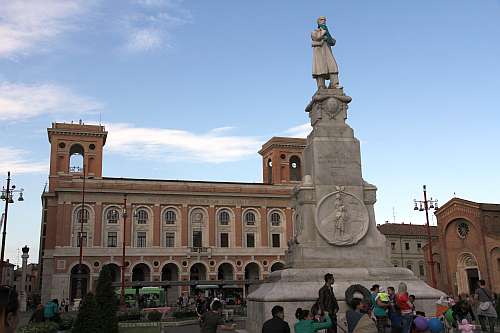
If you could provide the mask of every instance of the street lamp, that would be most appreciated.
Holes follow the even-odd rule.
[[[428,210],[431,209],[438,210],[438,200],[433,200],[432,197],[428,200],[426,190],[426,185],[423,185],[423,194],[424,200],[422,201],[414,199],[414,211],[425,211],[426,217],[426,225],[428,240],[428,252],[429,262],[431,274],[431,286],[436,289],[436,276],[435,276],[432,246],[432,240],[430,226],[429,221]]]
[[[14,193],[19,193],[18,201],[24,201],[23,195],[24,189],[22,188],[17,190],[15,185],[10,184],[11,179],[10,176],[10,170],[8,173],[7,184],[6,188],[2,186],[2,190],[0,196],[1,200],[5,201],[5,205],[3,217],[3,222],[2,243],[1,247],[0,270],[1,276],[0,281],[3,285],[4,271],[3,269],[4,265],[4,257],[6,237],[6,231],[8,212],[8,208],[9,204],[14,204]]]
[[[78,236],[79,246],[79,259],[77,283],[77,291],[76,298],[81,300],[83,296],[83,287],[82,283],[83,267],[82,263],[83,259],[83,239],[84,221],[88,222],[87,210],[85,208],[85,191],[86,177],[87,179],[85,165],[83,165],[81,169],[83,173],[82,196],[81,208],[79,214],[77,212],[77,218],[79,218],[80,226],[80,231]],[[86,243],[88,238],[86,236]],[[92,176],[88,179],[93,178]]]
[[[122,247],[122,257],[121,278],[121,293],[120,302],[122,307],[125,308],[125,245],[126,227],[127,209],[126,205],[127,201],[127,196],[126,194],[124,195],[123,210],[122,214],[123,218],[123,226]]]

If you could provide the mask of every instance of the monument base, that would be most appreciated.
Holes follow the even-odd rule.
[[[436,302],[444,293],[429,286],[423,281],[419,279],[408,269],[396,267],[383,267],[381,268],[315,268],[305,269],[291,268],[273,272],[259,287],[248,295],[247,309],[248,317],[245,329],[250,333],[260,333],[264,322],[271,318],[271,310],[274,305],[282,305],[285,310],[285,318],[294,333],[293,325],[297,321],[294,317],[295,311],[298,307],[310,309],[318,297],[318,291],[324,284],[324,275],[331,272],[335,277],[334,292],[339,303],[340,309],[338,316],[339,325],[343,325],[345,313],[348,307],[345,301],[345,292],[348,287],[355,284],[360,284],[369,289],[374,284],[379,284],[384,291],[389,285],[397,289],[400,282],[404,282],[408,287],[408,292],[416,296],[416,309],[425,312],[427,316],[435,314],[436,308]]]

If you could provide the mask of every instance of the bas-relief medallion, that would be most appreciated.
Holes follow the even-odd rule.
[[[367,233],[369,224],[369,218],[367,209],[362,200],[357,197],[353,194],[346,192],[344,186],[337,186],[335,191],[328,194],[323,197],[318,204],[316,212],[316,226],[321,236],[331,244],[341,246],[353,245],[359,242]]]

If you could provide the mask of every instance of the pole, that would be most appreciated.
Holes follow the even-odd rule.
[[[127,195],[124,195],[124,200],[123,221],[123,226],[122,247],[122,257],[121,278],[121,295],[120,302],[122,307],[125,307],[125,249],[126,223],[126,219],[127,215],[126,211]]]
[[[436,279],[435,275],[434,266],[432,246],[432,240],[429,221],[428,210],[428,203],[426,193],[426,185],[423,185],[424,204],[426,216],[426,225],[428,240],[429,262],[429,263],[431,270],[431,286],[436,289]]]
[[[9,201],[11,197],[10,188],[10,171],[8,171],[7,186],[5,193],[6,199],[5,197],[4,219],[3,223],[2,242],[1,248],[0,269],[1,275],[0,280],[1,284],[4,284],[4,255],[5,251],[6,233],[7,218]]]
[[[79,246],[79,264],[78,268],[77,291],[77,298],[81,299],[83,296],[82,276],[83,272],[82,270],[83,252],[83,223],[85,216],[85,182],[86,178],[85,169],[85,164],[83,164],[83,173],[82,196],[82,201],[80,213],[81,213],[80,223]]]

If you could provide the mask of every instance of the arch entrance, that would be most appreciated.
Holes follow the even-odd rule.
[[[456,273],[457,285],[457,293],[460,294],[464,293],[466,294],[470,294],[474,293],[478,285],[478,282],[480,278],[480,273],[476,258],[473,254],[469,253],[462,253],[457,259],[457,269]]]
[[[90,270],[88,266],[84,264],[81,264],[81,271],[79,268],[79,263],[73,267],[71,271],[70,284],[70,299],[73,300],[77,297],[77,292],[79,281],[81,286],[81,295],[86,295],[88,291],[89,283],[89,276]]]

